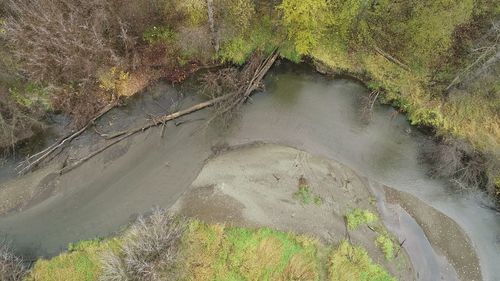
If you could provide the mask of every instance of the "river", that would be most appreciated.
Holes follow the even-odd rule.
[[[411,194],[455,220],[469,236],[479,256],[483,280],[500,280],[500,214],[481,206],[481,195],[474,193],[458,193],[449,188],[446,181],[428,178],[427,168],[419,158],[423,146],[434,145],[431,139],[409,125],[404,116],[388,106],[376,106],[371,123],[365,124],[359,120],[359,98],[368,90],[354,80],[328,78],[316,73],[310,67],[282,65],[272,70],[266,78],[266,90],[253,95],[250,103],[244,106],[240,115],[226,132],[205,126],[203,120],[209,111],[198,112],[185,118],[188,122],[178,126],[173,123],[167,126],[161,138],[162,128],[155,128],[121,143],[54,181],[50,195],[26,209],[0,217],[0,234],[11,240],[17,252],[27,256],[51,256],[63,250],[68,243],[98,236],[106,236],[118,231],[139,214],[147,212],[154,206],[171,207],[196,177],[215,146],[223,144],[236,145],[259,141],[288,145],[344,163],[369,179]],[[159,114],[169,107],[183,107],[200,101],[189,87],[174,88],[163,84],[151,88],[150,92],[134,99],[126,107],[115,109],[97,123],[102,129],[119,130],[145,121],[147,113]],[[72,149],[80,155],[97,147],[100,142],[94,132],[88,132],[73,143]]]

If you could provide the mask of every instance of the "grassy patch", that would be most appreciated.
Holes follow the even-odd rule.
[[[184,240],[185,276],[186,280],[319,280],[319,267],[316,254],[319,243],[311,238],[273,230],[268,228],[253,229],[233,227],[225,227],[221,225],[209,225],[196,221],[190,223],[188,232]]]
[[[319,195],[314,195],[311,188],[308,184],[306,179],[302,176],[299,179],[298,189],[299,190],[294,193],[294,198],[298,200],[303,204],[309,204],[313,203],[317,205],[321,205],[322,203],[322,199]]]
[[[348,229],[351,230],[356,230],[359,225],[364,224],[369,224],[374,222],[378,220],[378,216],[373,213],[367,210],[359,209],[360,208],[355,208],[355,209],[346,215]]]
[[[374,263],[365,250],[359,247],[351,245],[346,240],[340,243],[338,248],[332,251],[329,257],[329,280],[334,281],[349,281],[353,280],[362,281],[394,281],[396,280],[387,273],[381,266]]]
[[[158,270],[173,271],[171,277],[176,280],[276,280],[280,281],[291,280],[323,280],[328,276],[327,280],[372,280],[383,281],[394,280],[383,268],[373,262],[363,248],[351,245],[345,241],[333,249],[308,236],[298,235],[266,228],[256,228],[228,227],[218,224],[209,224],[193,220],[189,222],[181,242],[180,253],[174,261],[175,265],[159,260],[157,264]],[[107,252],[122,252],[125,241],[124,236],[107,240],[91,240],[69,245],[69,251],[51,259],[38,261],[25,281],[78,281],[121,280],[123,279],[110,279],[103,266],[103,258]]]
[[[394,244],[392,240],[389,235],[385,233],[386,234],[380,234],[376,239],[376,243],[379,248],[383,251],[384,255],[387,260],[391,260],[394,256]]]
[[[42,259],[37,261],[34,266],[26,281],[93,281],[98,280],[100,269],[100,254],[106,249],[108,249],[118,242],[114,239],[104,242],[97,240],[82,241],[78,243],[69,245],[69,251],[53,258],[49,260]]]

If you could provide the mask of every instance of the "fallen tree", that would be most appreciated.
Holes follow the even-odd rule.
[[[278,57],[278,51],[276,48],[269,56],[264,58],[259,55],[254,55],[243,69],[241,78],[246,77],[248,79],[242,79],[236,91],[219,96],[174,113],[154,117],[145,125],[125,131],[109,134],[107,138],[110,142],[99,149],[80,159],[73,163],[62,168],[59,172],[62,174],[66,173],[80,165],[103,151],[127,138],[140,132],[144,132],[150,128],[161,125],[165,125],[167,122],[211,106],[219,105],[214,117],[220,116],[232,110],[238,109],[249,97],[251,93],[260,87],[263,78]],[[32,170],[59,149],[62,149],[74,139],[80,135],[89,128],[93,126],[96,120],[100,118],[115,106],[115,104],[111,104],[105,108],[81,129],[61,139],[57,142],[47,148],[28,158],[18,165],[19,175]]]
[[[58,172],[61,174],[67,173],[93,157],[99,154],[114,145],[131,136],[157,126],[166,124],[167,122],[211,106],[218,105],[222,105],[221,110],[217,111],[213,118],[220,116],[232,110],[237,109],[248,99],[252,92],[259,88],[261,81],[270,68],[274,63],[278,56],[278,51],[274,50],[267,58],[263,59],[257,55],[252,58],[242,71],[243,74],[254,73],[249,80],[241,81],[241,85],[236,92],[226,94],[192,106],[186,109],[173,113],[151,118],[150,122],[146,125],[115,134],[115,138],[107,144],[99,149],[80,159],[70,165],[64,167]]]

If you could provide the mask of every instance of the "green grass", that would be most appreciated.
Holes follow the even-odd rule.
[[[359,225],[365,224],[369,224],[377,221],[378,219],[377,215],[367,210],[359,209],[360,208],[356,208],[346,215],[348,229],[353,230],[357,229]]]
[[[108,249],[118,242],[114,238],[106,241],[94,240],[84,241],[74,244],[70,244],[68,252],[59,255],[49,260],[41,259],[36,262],[26,281],[97,281],[100,271],[100,255],[104,250]]]
[[[313,237],[274,230],[269,228],[257,228],[229,227],[219,224],[209,224],[194,220],[190,220],[181,243],[179,259],[175,267],[179,275],[176,280],[216,281],[221,280],[275,280],[279,281],[292,280],[345,280],[373,280],[380,281],[393,280],[385,270],[370,259],[366,251],[360,247],[353,246],[344,241],[334,248],[322,244]],[[121,241],[118,237],[105,240],[91,240],[69,245],[69,251],[48,260],[38,260],[25,281],[97,281],[101,272],[100,257],[107,250],[119,251]]]
[[[301,203],[305,205],[313,203],[317,205],[321,205],[323,201],[321,197],[319,195],[315,195],[312,190],[310,186],[308,185],[307,181],[304,177],[300,177],[299,182],[298,191],[297,191],[293,194],[294,198],[301,202]]]
[[[388,272],[379,265],[375,264],[368,255],[366,251],[360,247],[354,246],[345,241],[340,243],[337,249],[333,249],[329,257],[329,281],[394,281],[397,280],[390,276]]]
[[[389,235],[386,232],[385,234],[381,234],[376,238],[376,242],[377,246],[381,249],[384,254],[385,258],[388,260],[390,260],[394,258],[394,244],[392,240]]]
[[[319,243],[315,239],[274,230],[267,228],[253,229],[234,227],[225,227],[221,225],[209,225],[196,221],[192,221],[184,241],[184,251],[187,280],[319,280],[319,262],[316,256]],[[302,276],[307,279],[298,279]]]

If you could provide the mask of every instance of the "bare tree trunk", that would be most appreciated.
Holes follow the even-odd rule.
[[[207,0],[207,8],[209,25],[211,33],[212,46],[213,46],[216,52],[220,51],[219,50],[219,42],[216,30],[215,29],[214,9],[213,6],[213,0]]]

